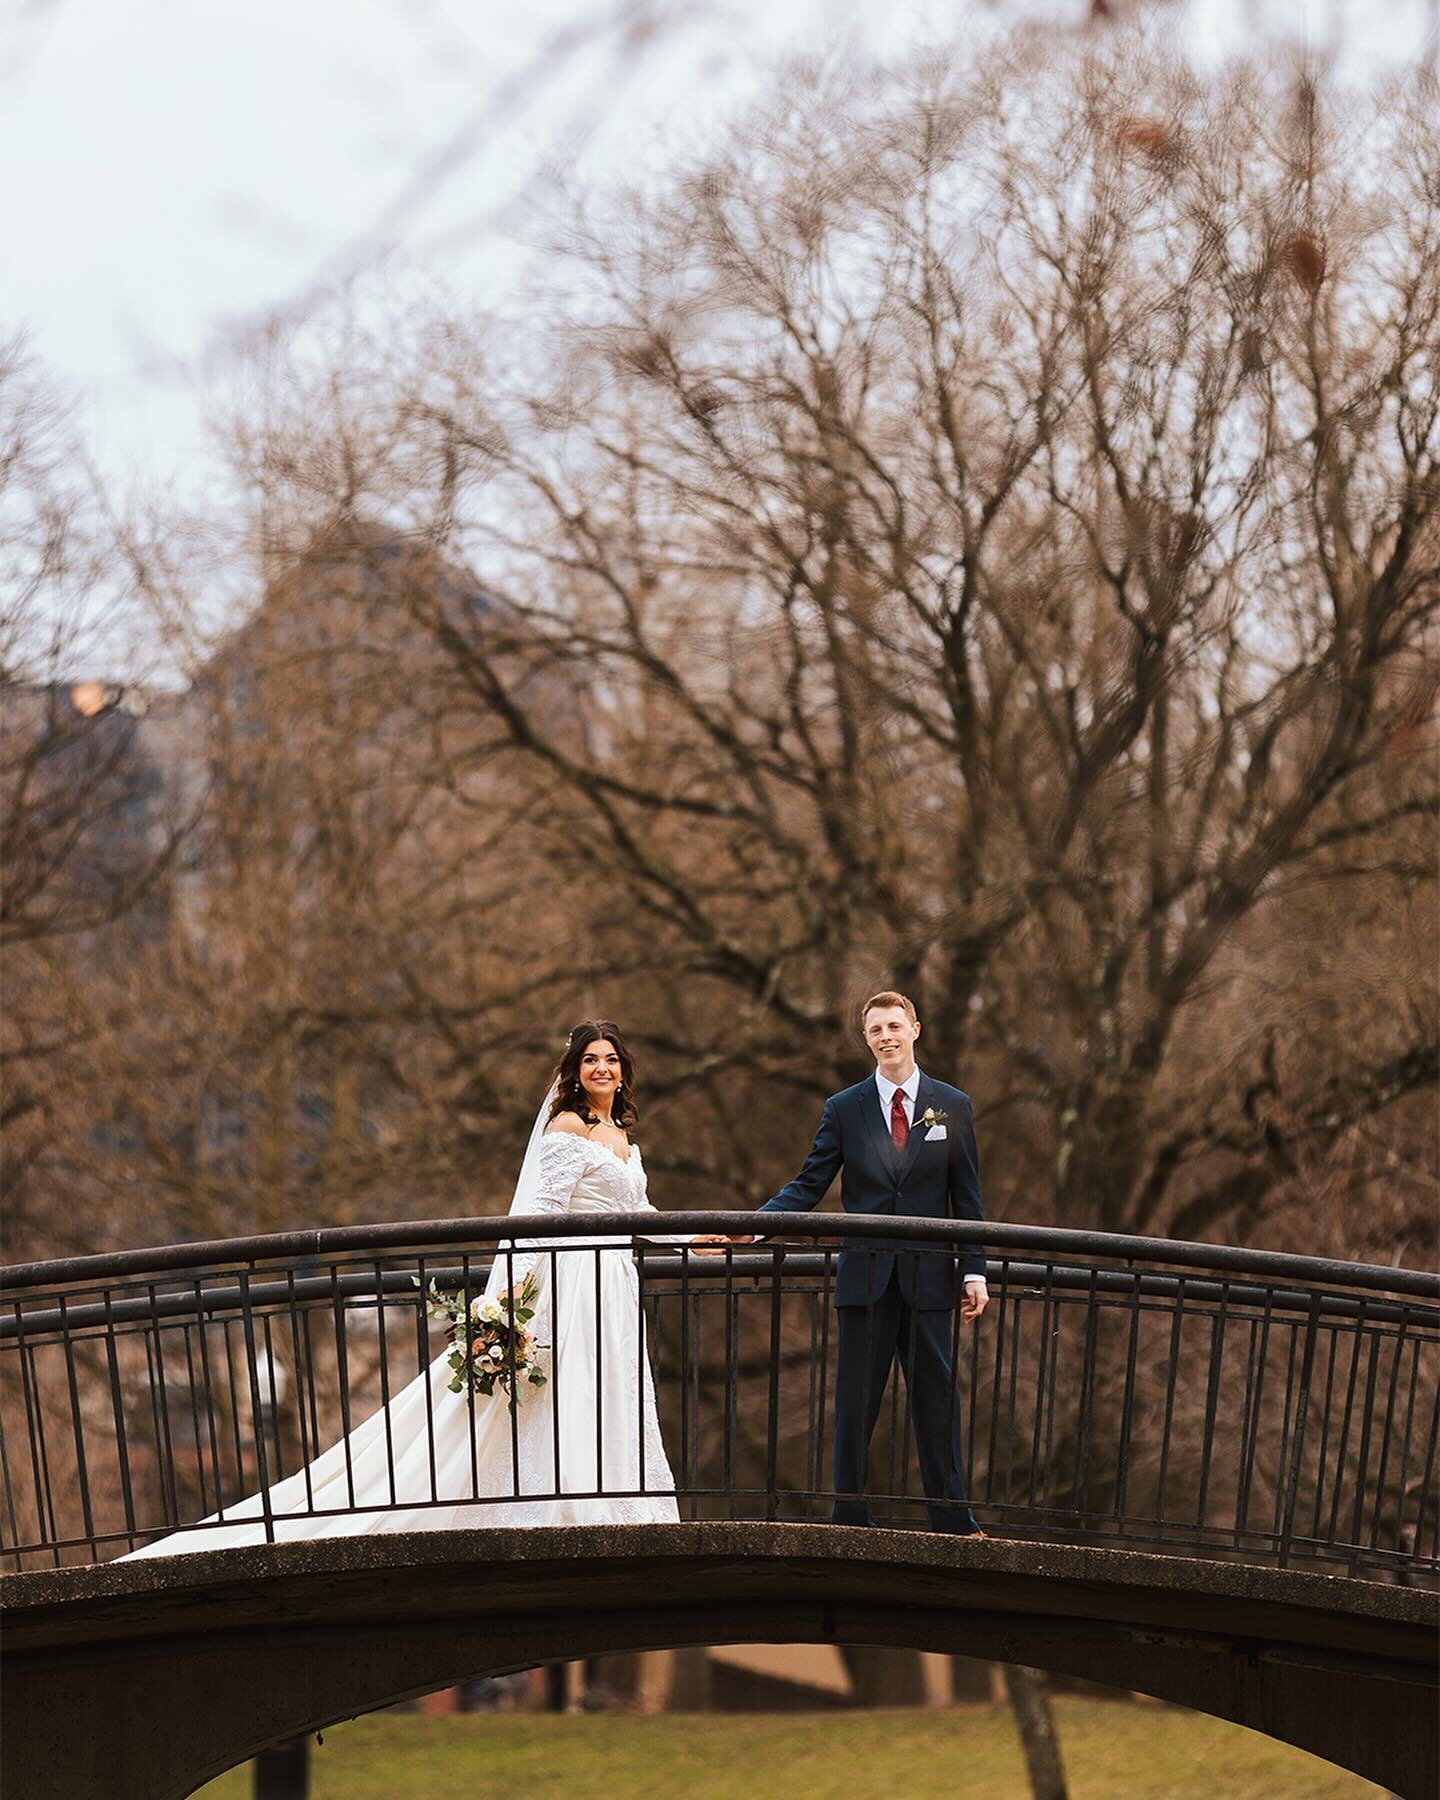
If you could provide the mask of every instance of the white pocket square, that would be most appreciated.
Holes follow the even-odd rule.
[[[947,1139],[947,1127],[942,1124],[937,1124],[930,1127],[926,1132],[924,1142],[935,1141]]]

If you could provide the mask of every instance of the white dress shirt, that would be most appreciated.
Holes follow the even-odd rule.
[[[887,1133],[891,1130],[891,1117],[894,1095],[898,1091],[904,1095],[904,1109],[908,1125],[913,1126],[920,1075],[919,1068],[915,1065],[906,1080],[899,1088],[877,1069],[875,1078]]]
[[[904,1096],[903,1106],[908,1125],[913,1129],[920,1074],[918,1066],[914,1066],[905,1082],[897,1086],[877,1069],[875,1078],[887,1134],[891,1131],[891,1116],[894,1097],[897,1091]],[[965,1275],[965,1285],[977,1287],[988,1295],[988,1286],[984,1275]]]

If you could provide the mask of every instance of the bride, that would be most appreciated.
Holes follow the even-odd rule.
[[[491,1298],[533,1275],[537,1295],[530,1331],[548,1350],[545,1386],[520,1382],[514,1414],[502,1394],[473,1397],[466,1393],[451,1393],[448,1348],[387,1405],[299,1472],[269,1487],[275,1541],[410,1530],[590,1523],[652,1523],[678,1520],[673,1479],[659,1431],[636,1274],[628,1239],[557,1239],[558,1254],[535,1254],[537,1240],[498,1246],[486,1293]],[[640,1150],[628,1137],[636,1122],[633,1061],[615,1024],[592,1020],[573,1030],[537,1119],[512,1201],[511,1213],[652,1212]],[[134,1558],[268,1542],[259,1493],[202,1522],[130,1553]]]

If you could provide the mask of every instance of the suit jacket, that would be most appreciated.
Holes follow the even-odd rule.
[[[810,1211],[822,1200],[838,1171],[842,1171],[841,1202],[846,1213],[933,1219],[983,1219],[972,1103],[965,1092],[921,1074],[914,1106],[914,1123],[903,1155],[894,1149],[873,1075],[827,1100],[812,1148],[799,1174],[760,1209],[764,1211]],[[836,1305],[864,1305],[882,1295],[893,1273],[898,1273],[902,1296],[911,1305],[926,1309],[951,1308],[955,1301],[955,1257],[924,1250],[917,1255],[914,1245],[871,1239],[842,1240],[835,1293]],[[981,1245],[968,1245],[960,1259],[964,1275],[985,1275],[987,1254]],[[928,1108],[947,1114],[945,1140],[927,1141],[921,1118]]]

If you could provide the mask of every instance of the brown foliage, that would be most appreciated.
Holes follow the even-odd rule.
[[[1326,255],[1323,243],[1313,232],[1299,231],[1287,237],[1280,247],[1280,261],[1289,274],[1309,293],[1316,295],[1326,276]]]
[[[1156,160],[1163,160],[1174,150],[1175,140],[1170,128],[1162,121],[1140,115],[1122,117],[1114,129],[1115,141],[1122,149],[1136,151]]]

